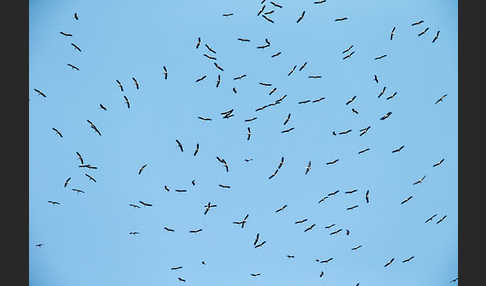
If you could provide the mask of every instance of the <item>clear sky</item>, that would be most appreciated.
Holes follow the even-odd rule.
[[[30,284],[55,286],[124,285],[357,285],[447,285],[456,277],[458,265],[457,161],[457,73],[457,1],[383,0],[329,0],[319,6],[311,1],[276,0],[283,8],[264,3],[274,24],[257,15],[262,1],[176,1],[53,0],[30,2],[30,145],[29,149],[30,221]],[[79,168],[78,151],[86,163],[99,167],[95,170]],[[257,108],[286,96],[281,104],[256,112]],[[266,244],[255,250],[253,243],[257,232]],[[354,55],[343,61],[343,51],[353,44]],[[150,202],[153,207],[132,208],[129,203]],[[212,55],[224,70],[220,72],[204,54]],[[240,220],[250,214],[244,229],[231,222]],[[341,192],[318,205],[320,198],[337,190]],[[269,180],[283,155],[285,160],[277,175]],[[233,117],[224,120],[220,113],[234,108]],[[216,159],[216,155],[228,161],[229,173]],[[209,202],[218,205],[203,216],[204,206]],[[91,120],[103,134],[99,137],[86,121]],[[326,97],[318,103],[297,104],[301,101]],[[271,43],[269,48],[257,49],[267,38]],[[359,129],[372,126],[366,134],[359,137]],[[168,68],[168,80],[163,79],[162,66]],[[365,203],[365,190],[370,190],[370,204]],[[344,136],[331,134],[349,129],[353,130]],[[137,91],[131,77],[136,77],[141,87]],[[312,161],[312,170],[304,175],[308,161]],[[197,142],[201,146],[197,156],[192,156]],[[387,120],[378,119],[389,111],[393,113]],[[184,153],[177,148],[176,138],[183,144]],[[122,93],[114,80],[119,80],[125,89]],[[217,74],[221,74],[221,85],[216,89]],[[299,24],[295,22],[305,9],[305,16]],[[213,121],[200,121],[197,116],[210,117]],[[63,135],[62,139],[51,130],[56,127]],[[40,89],[47,97],[40,97],[33,89]],[[247,127],[251,127],[252,137],[247,141]],[[298,69],[290,76],[286,76],[295,64]],[[392,257],[396,259],[389,267],[383,267]],[[308,75],[322,75],[321,79],[309,79]],[[230,185],[231,189],[221,189],[217,184]],[[394,38],[390,40],[391,28],[396,27]],[[260,86],[259,82],[272,83],[272,87]],[[282,130],[295,127],[290,133],[281,134]],[[311,231],[303,232],[311,224],[317,224]],[[308,221],[302,224],[293,223],[306,217]],[[291,119],[284,127],[283,123],[290,112]],[[68,177],[72,178],[66,189],[63,184]],[[412,256],[416,257],[406,264],[401,261]],[[72,70],[67,64],[78,66],[80,71]],[[424,183],[412,185],[425,175]],[[412,199],[403,205],[399,204],[411,195]],[[433,221],[425,224],[425,220],[435,214]],[[194,234],[188,231],[200,228],[204,230]],[[59,32],[72,33],[72,37],[62,36]],[[402,152],[391,152],[404,144]],[[146,163],[147,167],[138,175],[139,168]],[[96,183],[89,180],[85,172],[96,179]],[[47,201],[58,201],[62,205],[51,205]],[[333,257],[329,263],[315,262]],[[339,158],[334,166],[325,163]],[[431,43],[438,29],[439,39]],[[129,98],[129,110],[122,96]],[[274,212],[286,203],[286,210]],[[385,85],[385,95],[377,98]],[[443,158],[441,166],[431,167]],[[434,104],[445,93],[443,102]],[[429,26],[424,36],[417,35]],[[373,58],[387,54],[381,61]],[[240,81],[232,78],[246,74]],[[425,23],[410,26],[421,19]],[[195,48],[198,36],[202,44]],[[352,104],[344,104],[355,95]],[[346,16],[347,21],[333,21]],[[209,52],[206,43],[217,53]],[[235,13],[227,18],[222,13]],[[205,74],[208,78],[196,83]],[[256,116],[253,122],[243,121]]]

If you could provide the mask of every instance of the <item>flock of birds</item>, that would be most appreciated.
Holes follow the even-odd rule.
[[[276,23],[272,16],[284,7],[276,2],[263,0],[257,16],[271,23]],[[217,63],[216,52],[208,43],[204,43],[205,51],[203,56],[212,61],[215,68],[222,73],[224,69]],[[95,170],[99,168],[86,162],[81,153],[75,152],[80,170]],[[346,235],[350,235],[350,229],[337,228],[335,224],[324,226],[331,236],[336,235],[343,231]],[[426,219],[424,223],[431,223],[440,224],[446,219],[448,215],[436,213]],[[297,224],[307,224],[303,231],[308,232],[314,230],[317,224],[309,222],[306,217],[293,222]],[[273,172],[269,172],[268,180],[275,178],[285,163],[285,157],[281,158]],[[286,99],[287,94],[278,99],[255,110],[257,112],[280,104]],[[353,45],[342,51],[342,60],[349,60],[356,52]],[[285,127],[280,133],[286,134],[293,131],[296,127],[286,128],[292,117],[291,112],[282,120]],[[141,201],[127,203],[128,206],[134,208],[153,207],[153,203]],[[254,248],[262,248],[267,242],[258,232],[253,243]],[[216,156],[216,162],[220,164],[225,172],[230,172],[230,167],[227,161],[223,158]],[[219,205],[209,202],[202,207],[202,215],[208,215],[210,211]],[[336,190],[322,197],[317,203],[321,204],[337,195],[341,190]],[[269,88],[269,95],[274,94],[278,89],[270,83],[259,81],[259,85]],[[220,113],[222,119],[228,119],[236,115],[234,108]],[[307,62],[299,66],[293,65],[287,75],[291,76],[296,70],[300,72],[306,68]],[[246,214],[241,220],[231,222],[244,229],[250,214]],[[165,66],[161,67],[161,79],[170,81],[169,69]],[[318,103],[325,100],[325,96],[315,99],[309,99],[297,102],[298,104]],[[102,136],[102,132],[92,121],[87,119],[89,126],[96,135]],[[352,133],[352,128],[340,131],[332,131],[332,136],[340,136]],[[376,116],[381,122],[388,119],[394,114],[390,111]],[[114,83],[121,93],[125,91],[124,83],[115,78]],[[389,267],[396,261],[396,257],[391,257],[384,261],[383,268]],[[265,38],[263,43],[255,48],[264,49],[271,46],[271,41]],[[373,126],[369,125],[359,130],[359,136],[365,136]],[[181,153],[185,151],[182,142],[175,138],[174,143]],[[364,203],[371,204],[371,193],[368,189],[364,195]],[[306,176],[312,169],[312,163],[310,159],[303,171]],[[194,48],[199,50],[204,42],[199,36],[196,40]],[[314,259],[318,263],[328,263],[334,260],[334,256],[324,259]],[[127,108],[132,108],[128,96],[122,95],[123,101]],[[414,185],[422,184],[426,178],[425,175],[410,183]],[[442,157],[440,160],[431,164],[433,168],[439,167],[446,161]],[[136,78],[132,76],[131,80],[134,87],[139,91],[140,85]],[[246,141],[250,141],[253,134],[251,128],[247,127]],[[393,40],[398,28],[393,26],[388,39]],[[215,118],[206,116],[196,116],[200,121],[211,121]],[[406,146],[402,145],[391,150],[392,154],[401,152]],[[284,211],[289,205],[285,204],[273,211],[277,214]],[[416,35],[423,38],[430,29],[426,27]],[[90,182],[97,183],[95,177],[87,173],[83,173]],[[142,174],[149,164],[144,164],[138,168],[138,176]],[[325,162],[326,165],[338,164],[340,159],[336,158]],[[295,23],[303,21],[307,11],[302,11]],[[423,26],[424,20],[411,23],[412,28]],[[401,200],[400,205],[406,204],[412,199],[413,194]],[[440,31],[436,31],[431,41],[433,45],[439,38]],[[346,107],[350,105],[356,100],[357,96],[353,96],[345,102]],[[195,84],[207,79],[208,75],[203,75],[195,79]],[[410,262],[416,257],[412,256],[401,259],[402,264]],[[222,81],[221,74],[218,74],[215,85],[218,89]],[[34,92],[43,97],[48,98],[44,92],[35,87]],[[434,104],[442,103],[448,94],[444,94],[436,100]],[[57,206],[62,205],[60,201],[48,200],[49,205]],[[346,211],[351,211],[359,207],[359,203],[346,207]],[[63,138],[62,132],[58,129],[53,127],[52,129],[58,137]],[[83,52],[77,43],[70,43],[77,52]],[[381,98],[385,93],[387,88],[385,85],[376,97]],[[71,176],[64,181],[64,188],[68,188],[71,182]],[[76,71],[80,71],[80,67],[69,63],[66,65]],[[138,231],[134,230],[127,233],[131,236],[136,236],[142,234]],[[322,75],[308,75],[308,79],[321,79]],[[258,119],[257,115],[244,120],[244,122],[251,122]],[[335,22],[348,21],[348,17],[335,18]],[[243,74],[232,79],[236,81],[244,79],[247,75]],[[198,142],[192,156],[197,156],[200,147]],[[109,109],[100,102],[99,107],[104,113]],[[164,225],[163,229],[168,232],[175,232],[173,228]],[[83,189],[71,188],[73,192],[84,194]],[[63,31],[59,33],[64,37],[72,37],[73,35]],[[359,155],[368,152],[371,148],[364,148],[358,152]],[[230,185],[218,184],[221,189],[231,189]],[[194,234],[204,230],[200,228],[188,230]],[[184,266],[174,266],[169,269],[175,271],[180,270]],[[384,54],[374,58],[374,60],[381,60],[388,56]],[[390,100],[396,96],[398,92],[394,92],[385,99]],[[359,190],[353,189],[343,192],[351,195]],[[359,244],[350,250],[355,252],[363,246]],[[252,278],[263,274],[259,272],[249,274]],[[372,78],[378,85],[380,81],[376,74]],[[250,42],[250,39],[238,38],[237,40],[243,42]],[[231,17],[235,13],[225,13],[222,17]],[[187,189],[174,189],[175,192],[187,192]],[[313,2],[317,5],[324,4],[326,0]],[[169,193],[172,189],[165,185],[164,190]],[[353,107],[351,111],[355,114],[359,114],[358,110]],[[74,20],[79,22],[79,16],[75,12]],[[277,52],[270,57],[278,57],[282,52]],[[178,277],[179,282],[187,282],[183,277]],[[36,243],[35,247],[42,247],[45,243]],[[288,259],[294,259],[295,255],[287,255]],[[254,159],[247,158],[243,160],[247,163]],[[232,90],[236,95],[238,90],[233,86]],[[320,271],[319,278],[324,277],[324,272]],[[458,282],[458,276],[449,282]],[[196,183],[193,179],[191,183],[194,187]],[[206,261],[202,260],[201,264],[205,265]]]

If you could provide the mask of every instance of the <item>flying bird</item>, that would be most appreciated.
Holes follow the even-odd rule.
[[[311,161],[309,161],[305,171],[305,174],[306,176],[311,169]]]
[[[59,205],[62,204],[56,201],[50,201],[50,200],[47,202],[53,205]]]
[[[312,101],[312,103],[316,103],[321,101],[325,99],[325,97],[320,97],[322,98],[319,98],[315,100]]]
[[[182,282],[186,282],[186,280],[180,277],[178,277],[178,280]]]
[[[68,66],[75,70],[79,71],[80,69],[77,67],[71,64],[67,64]]]
[[[326,229],[333,228],[331,227],[335,226],[335,224],[331,224],[331,225],[325,227]]]
[[[358,207],[360,205],[355,205],[351,207],[349,207],[345,210],[351,210]]]
[[[199,119],[203,121],[210,121],[213,119],[209,118],[198,116],[198,120]]]
[[[73,35],[68,33],[62,32],[60,32],[61,35],[70,37],[71,36]]]
[[[358,191],[358,189],[352,189],[354,190],[346,191],[345,194],[351,194]]]
[[[71,177],[67,178],[64,184],[64,188],[67,187],[68,184],[71,179]]]
[[[272,5],[279,8],[283,8],[284,7],[279,4],[274,2],[270,2]]]
[[[76,44],[72,43],[71,44],[74,48],[80,52],[81,52],[81,50]]]
[[[215,54],[216,54],[216,51],[211,48],[208,44],[205,44],[205,47],[211,52]]]
[[[166,67],[164,65],[163,67],[164,79],[167,80],[168,76],[168,72]]]
[[[342,53],[344,54],[350,51],[354,46],[355,45],[351,45],[349,48],[345,49]]]
[[[176,270],[184,268],[181,266],[177,266],[179,267],[172,267],[171,270]]]
[[[387,55],[386,54],[378,57],[375,57],[374,60],[378,60],[386,57]]]
[[[204,56],[211,60],[215,60],[218,58],[210,56],[206,54],[203,54],[203,56]]]
[[[295,129],[293,126],[292,128],[281,131],[281,133],[287,133]]]
[[[139,169],[138,174],[139,175],[140,175],[144,169],[147,165],[148,164],[145,164]]]
[[[284,205],[280,208],[275,211],[275,213],[277,213],[283,210],[287,207],[287,204]]]
[[[403,145],[398,148],[394,150],[392,150],[392,153],[400,152],[404,147],[404,145]]]
[[[243,75],[233,78],[233,80],[239,80],[247,76],[248,75],[244,74]]]
[[[228,185],[224,185],[220,184],[218,186],[222,188],[228,189],[232,187]]]
[[[303,18],[305,14],[305,12],[304,10],[297,20],[296,23],[299,23]]]
[[[316,224],[312,224],[312,225],[305,229],[304,232],[306,232],[310,230],[316,226]]]
[[[353,52],[352,52],[349,54],[343,57],[343,60],[347,60],[346,59],[351,57],[355,52],[354,50]]]
[[[181,143],[177,138],[176,141],[176,142],[178,146],[182,153],[184,151],[183,148],[182,144]]]
[[[444,162],[445,159],[441,159],[440,161],[434,164],[433,163],[433,167],[436,167],[440,165]]]
[[[424,174],[424,176],[412,184],[414,185],[422,183],[426,176]]]
[[[436,35],[435,36],[432,41],[433,44],[439,37],[440,31],[437,31]]]
[[[341,229],[339,229],[335,231],[330,233],[330,235],[334,235],[340,232],[341,231],[343,230]]]
[[[395,92],[390,96],[385,99],[388,100],[389,100],[393,98],[397,95],[397,92]]]
[[[389,266],[394,260],[394,258],[393,258],[383,266],[385,267]]]
[[[305,67],[307,64],[307,62],[305,62],[299,69],[299,71],[302,71]]]
[[[384,93],[386,89],[386,86],[384,87],[383,88],[379,95],[378,96],[379,99]]]
[[[201,43],[201,39],[202,38],[198,37],[196,45],[196,49],[198,49]]]
[[[362,245],[358,245],[358,246],[352,248],[351,250],[355,251],[356,250],[362,247]]]
[[[327,195],[329,196],[333,196],[337,194],[338,192],[339,194],[339,190],[334,191],[336,192],[332,192]]]
[[[352,108],[352,112],[356,114],[360,114],[359,113],[356,109]]]
[[[412,25],[410,26],[415,26],[423,23],[425,21],[421,20],[420,21],[412,23]]]
[[[427,223],[433,220],[437,215],[438,214],[435,214],[429,218],[424,222]]]
[[[281,55],[281,52],[277,52],[277,53],[272,55],[271,57],[273,58],[278,56]]]
[[[269,22],[274,23],[274,21],[270,18],[263,14],[262,17]]]
[[[188,232],[193,233],[197,233],[201,231],[202,231],[202,229],[199,229],[195,230],[191,230]]]
[[[290,76],[295,70],[297,66],[295,65],[294,65],[290,72],[289,71],[288,76]]]
[[[283,124],[284,125],[285,125],[289,122],[291,115],[290,113],[289,113]]]
[[[318,203],[319,204],[325,201],[326,198],[327,200],[328,196],[325,196],[319,200]]]
[[[94,129],[95,132],[100,136],[101,136],[101,133],[95,125],[89,120],[86,121],[89,123],[91,128]]]
[[[134,208],[139,208],[141,207],[135,204],[131,204],[133,203],[130,204],[128,205]]]
[[[135,77],[132,77],[132,81],[133,80],[137,90],[139,89],[139,84]]]
[[[339,160],[340,159],[336,159],[332,161],[326,163],[326,165],[331,165],[337,163]]]
[[[238,39],[239,41],[246,42],[250,42],[250,40],[249,39],[239,38]]]
[[[299,220],[294,223],[296,224],[300,224],[305,222],[309,219],[306,218],[305,219]]]
[[[419,37],[425,34],[429,29],[429,27],[427,27],[427,28],[423,30],[423,31],[418,34]]]
[[[303,104],[311,102],[311,100],[306,100],[298,102],[298,104]]]
[[[247,141],[249,141],[252,133],[251,132],[250,127],[247,127],[247,132],[248,130],[247,135]]]
[[[149,207],[153,205],[152,204],[141,201],[138,202],[144,206],[145,206]]]
[[[128,109],[130,108],[130,103],[127,97],[125,96],[123,96]]]
[[[390,35],[390,40],[393,40],[394,33],[396,29],[396,27],[393,27],[393,28]]]
[[[435,223],[437,224],[441,223],[447,216],[448,215],[445,215]]]
[[[85,192],[79,189],[77,189],[73,188],[72,191],[79,193],[85,193]]]
[[[221,77],[219,74],[217,80],[216,84],[216,88],[218,88],[221,82]]]
[[[434,103],[437,104],[443,101],[443,99],[448,95],[446,94],[442,96]]]
[[[335,19],[336,22],[341,21],[347,20],[349,18],[345,17],[341,17],[343,18],[339,18]]]
[[[107,108],[101,104],[99,104],[100,108],[105,111],[107,111]]]
[[[62,138],[63,136],[59,130],[55,128],[52,128],[52,130],[54,130],[57,134],[58,135]]]
[[[321,4],[327,1],[325,0],[321,0],[319,1],[315,1],[314,4]]]
[[[43,92],[39,90],[34,88],[34,91],[45,98],[47,97]]]
[[[226,13],[222,15],[225,17],[231,16],[234,14],[232,13]]]
[[[264,241],[254,246],[254,248],[258,248],[263,246],[266,242],[267,241]]]
[[[85,173],[85,176],[87,176],[89,180],[95,182],[96,184],[96,181],[93,177],[88,174]]]
[[[353,96],[351,99],[346,102],[346,105],[348,105],[353,102],[356,98],[356,96]]]
[[[251,273],[250,275],[254,277],[259,276],[262,274],[260,273]]]
[[[131,232],[128,234],[132,235],[136,235],[140,233],[138,232]]]
[[[360,136],[361,136],[367,133],[368,131],[371,127],[372,126],[368,126],[368,127],[361,129],[360,130],[361,134],[360,132]]]
[[[253,244],[254,246],[257,245],[259,238],[259,233],[257,233],[256,236],[255,240]]]
[[[370,193],[368,189],[365,196],[365,198],[367,203],[369,203],[369,193]]]
[[[124,91],[123,87],[120,81],[119,80],[115,80],[117,84],[122,92]]]
[[[196,79],[195,83],[196,81],[196,83],[201,81],[205,79],[207,76],[208,75],[205,75],[200,78]]]
[[[229,168],[227,163],[224,159],[217,157],[216,157],[219,162],[223,164],[226,170],[226,172],[229,172]]]
[[[324,276],[324,272],[322,270],[319,277],[322,278]]]
[[[79,18],[77,12],[74,13],[74,18],[75,20],[79,20]]]
[[[215,62],[212,64],[216,65],[214,66],[221,71],[223,71],[225,70],[221,67]]]
[[[204,215],[206,215],[212,207],[217,207],[217,205],[211,205],[211,202],[207,202],[209,203],[203,207],[205,207]]]
[[[410,261],[415,257],[413,256],[412,256],[408,258],[403,260],[402,263],[405,263]]]
[[[175,230],[164,226],[164,229],[169,232],[174,232]]]
[[[403,204],[407,202],[411,199],[413,198],[413,196],[409,196],[409,197],[402,201],[401,204]]]
[[[380,120],[384,120],[388,118],[392,113],[393,112],[387,112],[385,115],[380,118]]]
[[[311,75],[309,76],[307,77],[309,78],[314,79],[318,79],[323,77],[320,75]]]

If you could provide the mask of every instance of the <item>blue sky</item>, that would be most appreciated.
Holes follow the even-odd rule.
[[[327,1],[319,6],[310,1],[277,1],[283,8],[265,2],[274,24],[256,16],[261,7],[260,1],[30,1],[29,29],[30,49],[29,177],[30,193],[30,280],[32,285],[284,285],[412,285],[445,285],[457,275],[457,95],[457,1],[356,1]],[[95,170],[81,169],[75,152],[81,153],[86,163],[99,167]],[[288,95],[281,104],[256,112],[256,108],[273,102],[284,95]],[[342,51],[354,44],[355,55],[344,61]],[[252,246],[257,232],[266,244],[257,250]],[[128,205],[142,200],[154,206],[134,209]],[[321,204],[317,203],[324,195],[340,189],[340,193]],[[214,56],[224,71],[218,71],[204,53]],[[278,174],[269,181],[282,156],[286,159]],[[224,120],[220,113],[233,108],[235,116]],[[245,229],[231,223],[242,219],[249,214]],[[203,216],[204,205],[210,202],[218,206]],[[103,134],[96,135],[85,120],[91,120]],[[215,156],[223,157],[229,164],[228,174]],[[298,67],[307,62],[305,69],[286,75],[294,65]],[[272,43],[268,49],[257,49],[267,38]],[[325,97],[321,102],[302,104],[297,102]],[[333,129],[337,132],[352,129],[348,135],[332,136]],[[359,137],[359,130],[370,125],[369,133]],[[137,91],[130,77],[136,77],[141,87]],[[34,93],[34,87],[46,93],[47,99]],[[246,140],[247,126],[253,131],[251,141]],[[128,96],[132,107],[128,110],[122,96]],[[304,176],[308,160],[312,161],[312,170]],[[365,204],[365,190],[370,190],[370,204]],[[424,225],[425,219],[437,213],[433,222]],[[114,81],[119,79],[125,88],[122,93]],[[168,80],[163,79],[162,66],[168,69]],[[178,150],[176,138],[184,145],[184,153]],[[384,121],[378,119],[391,110],[392,115]],[[280,131],[294,126],[294,131],[283,135]],[[197,156],[192,156],[197,142],[201,145]],[[314,259],[335,259],[322,265]],[[444,94],[449,94],[439,105],[434,102]],[[289,206],[277,215],[274,211],[285,204]],[[382,266],[394,256],[395,262],[386,268]],[[433,44],[432,39],[439,29],[441,37]],[[208,122],[198,121],[197,116],[213,118]],[[429,26],[429,31],[420,38],[416,35]],[[80,67],[79,72],[68,68],[67,63]],[[222,79],[219,89],[215,87],[218,73]],[[340,228],[344,231],[332,237],[329,233]],[[397,28],[392,42],[389,38],[393,26]],[[203,228],[202,232],[193,235],[188,230]],[[258,82],[272,82],[272,87],[260,86]],[[74,34],[70,38],[59,35],[60,31]],[[305,16],[299,24],[295,22],[305,9]],[[292,117],[287,125],[282,125],[289,112]],[[148,167],[138,176],[138,169],[146,163]],[[408,263],[400,262],[411,255],[416,257]],[[425,23],[412,27],[411,23],[423,19]],[[219,189],[218,184],[231,185],[231,189]],[[59,201],[61,206],[49,205],[48,200]],[[384,85],[387,89],[383,97],[377,98]],[[98,182],[90,182],[84,173],[93,176]],[[67,188],[62,187],[68,176],[72,178]],[[206,50],[205,43],[216,51],[216,55]],[[322,79],[309,79],[308,75],[322,75]],[[423,184],[411,184],[425,175]],[[435,222],[446,214],[447,218],[440,225]],[[194,47],[199,36],[202,42],[198,50]],[[293,222],[305,218],[309,221],[300,225]],[[74,193],[71,188],[83,189],[84,194]],[[63,139],[56,135],[52,127],[62,132]],[[83,51],[77,52],[70,44],[77,44]],[[314,223],[314,229],[304,233],[304,229]],[[444,157],[442,166],[431,166]],[[408,196],[414,196],[409,202],[399,205]],[[380,61],[373,59],[384,54],[389,55]],[[402,152],[390,152],[404,144]],[[174,189],[187,189],[187,193],[176,193]],[[248,38],[251,42],[240,42],[236,38]],[[184,266],[178,271],[169,270],[174,266]],[[334,166],[325,163],[340,158]],[[128,234],[132,231],[141,232],[137,237]],[[252,123],[243,120],[258,116]],[[358,188],[352,195],[343,192]],[[394,99],[384,99],[397,91]],[[344,105],[354,95],[355,102]],[[365,147],[371,151],[357,155]],[[333,21],[346,16],[348,21]],[[194,82],[205,74],[206,80]],[[176,230],[168,233],[163,226]],[[80,20],[72,19],[76,11]],[[345,208],[358,204],[355,210]],[[225,18],[222,13],[235,13]],[[247,77],[233,80],[244,73]],[[250,273],[263,273],[251,278]]]

